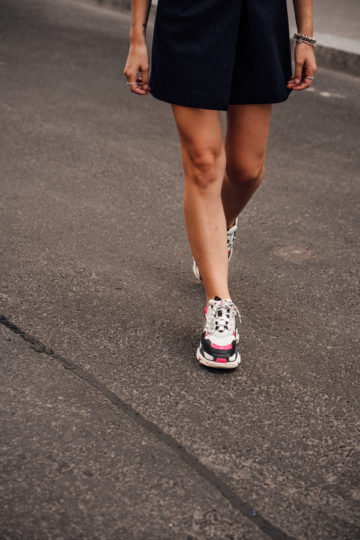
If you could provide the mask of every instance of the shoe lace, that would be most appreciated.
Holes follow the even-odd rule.
[[[222,334],[227,331],[230,331],[229,324],[231,319],[231,315],[238,316],[240,324],[241,322],[241,316],[239,311],[235,304],[230,300],[210,300],[211,309],[209,317],[207,323],[207,329],[212,332],[216,331]]]

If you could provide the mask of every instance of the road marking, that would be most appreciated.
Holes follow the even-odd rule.
[[[308,88],[307,87],[306,92],[308,92],[315,93],[320,95],[322,97],[328,98],[345,99],[345,95],[344,95],[340,93],[325,91],[318,90],[316,87],[312,86]]]

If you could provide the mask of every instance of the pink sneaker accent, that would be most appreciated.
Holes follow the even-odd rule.
[[[225,350],[232,349],[232,345],[231,344],[225,345],[218,345],[213,343],[212,342],[211,347],[219,350]]]
[[[204,309],[205,314],[207,314],[208,308],[207,304]]]
[[[219,363],[227,363],[227,360],[224,358],[216,358],[216,362]]]

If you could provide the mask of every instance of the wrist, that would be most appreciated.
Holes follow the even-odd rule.
[[[300,34],[306,35],[310,37],[313,37],[314,30],[312,22],[307,24],[301,25],[299,26],[297,32]]]
[[[139,26],[135,26],[131,27],[129,34],[129,39],[132,45],[133,44],[143,44],[146,40],[146,30],[143,25]]]
[[[293,38],[296,42],[296,46],[297,45],[304,43],[313,47],[317,46],[316,45],[317,40],[312,37],[311,36],[299,33],[294,33]]]
[[[131,46],[142,46],[146,45],[146,41],[144,36],[134,36],[130,35],[129,37],[129,41]]]

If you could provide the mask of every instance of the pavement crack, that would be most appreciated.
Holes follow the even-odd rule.
[[[35,352],[46,355],[57,361],[66,369],[101,393],[114,405],[159,441],[171,449],[196,473],[204,479],[227,499],[233,507],[271,538],[278,540],[294,540],[293,538],[274,525],[251,507],[246,501],[242,500],[236,492],[230,486],[203,464],[172,436],[165,432],[153,422],[147,419],[129,404],[121,399],[91,374],[59,354],[35,337],[30,335],[8,319],[5,315],[0,314],[0,323],[14,333],[20,336]]]

